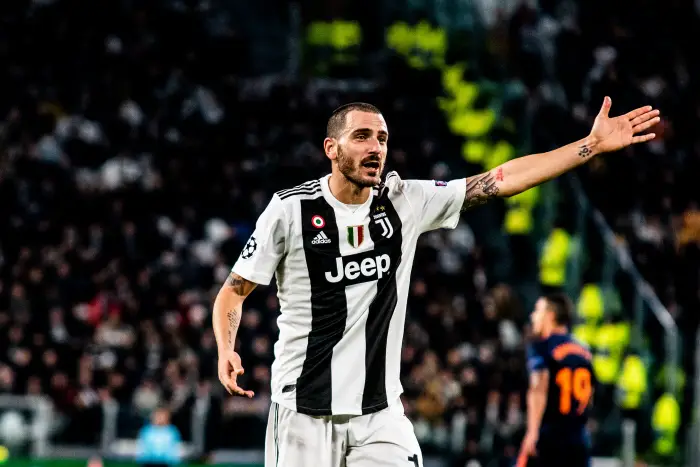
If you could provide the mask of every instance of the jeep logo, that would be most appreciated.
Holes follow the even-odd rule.
[[[336,258],[336,272],[329,271],[325,273],[326,280],[331,283],[337,283],[346,278],[350,280],[355,280],[361,275],[368,279],[381,279],[390,268],[391,260],[389,254],[383,254],[378,256],[365,258],[359,262],[351,260],[344,264],[343,257]]]

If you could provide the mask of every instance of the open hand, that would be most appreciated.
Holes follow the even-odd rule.
[[[599,113],[594,122],[590,135],[596,146],[597,152],[613,152],[633,144],[651,141],[656,135],[652,133],[641,135],[639,134],[660,122],[659,110],[655,110],[650,106],[641,107],[620,116],[611,118],[608,114],[612,104],[610,97],[606,96]]]
[[[231,395],[235,394],[251,398],[254,396],[254,392],[249,390],[245,390],[238,386],[237,381],[237,376],[244,374],[244,371],[239,354],[231,350],[232,351],[219,352],[218,371],[218,375],[219,379],[222,384]]]

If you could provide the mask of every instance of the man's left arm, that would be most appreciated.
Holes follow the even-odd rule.
[[[466,179],[466,191],[462,210],[486,203],[491,198],[513,196],[552,179],[585,163],[598,154],[616,151],[633,144],[649,141],[656,136],[652,133],[639,135],[660,121],[658,110],[653,110],[650,106],[642,107],[620,116],[611,119],[608,115],[611,105],[610,97],[606,97],[590,133],[587,137],[549,152],[529,155],[511,160],[487,172]]]

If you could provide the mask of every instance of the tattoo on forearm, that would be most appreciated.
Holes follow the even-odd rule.
[[[496,184],[499,174],[502,180],[502,171],[497,173],[496,176],[489,172],[472,177],[468,177],[466,180],[466,193],[462,209],[465,210],[480,205],[484,204],[490,199],[498,195],[499,189]]]
[[[234,335],[238,328],[240,323],[241,315],[241,309],[232,309],[228,311],[227,316],[229,324],[228,333],[228,339],[229,343],[233,348],[234,342]]]
[[[584,145],[579,148],[578,156],[582,158],[586,158],[590,156],[592,153],[592,151],[588,146]]]
[[[228,329],[228,333],[227,337],[229,345],[233,348],[235,337],[241,320],[242,310],[242,300],[255,288],[255,284],[233,272],[231,272],[227,278],[224,286],[229,288],[230,291],[239,296],[241,300],[238,299],[231,304],[231,308],[227,310]]]

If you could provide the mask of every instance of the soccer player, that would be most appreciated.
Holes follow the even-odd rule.
[[[616,118],[609,117],[610,99],[606,99],[588,137],[550,152],[517,158],[487,172],[467,178],[449,181],[404,180],[394,171],[382,178],[389,142],[389,129],[379,109],[366,103],[352,103],[339,108],[330,117],[323,146],[331,165],[331,174],[275,193],[214,302],[213,323],[219,353],[218,378],[230,393],[250,397],[254,394],[238,386],[236,377],[245,371],[234,346],[245,299],[258,284],[268,284],[275,274],[281,311],[278,319],[279,337],[274,347],[275,358],[271,373],[271,405],[266,442],[265,467],[368,467],[373,466],[422,467],[421,452],[409,420],[404,416],[401,402],[400,361],[411,269],[418,236],[430,230],[456,227],[462,210],[482,204],[495,197],[515,195],[578,166],[600,154],[652,139],[654,134],[637,135],[658,122],[658,112],[646,106]]]
[[[555,467],[565,465],[569,467],[589,467],[589,439],[586,427],[595,385],[590,352],[586,346],[573,339],[569,332],[573,316],[573,305],[565,294],[555,293],[539,298],[531,315],[533,331],[537,340],[529,347],[527,364],[530,372],[530,385],[527,398],[528,413],[527,418],[527,430],[517,467]]]

